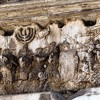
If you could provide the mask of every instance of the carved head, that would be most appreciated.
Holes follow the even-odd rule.
[[[19,54],[19,56],[21,52],[24,56],[27,52],[28,50],[28,45],[26,43],[21,50],[20,48]]]
[[[48,46],[44,48],[43,49],[43,53],[47,53],[45,54],[49,53],[49,47]]]
[[[59,47],[60,51],[65,51],[69,49],[69,44],[65,42],[64,42],[60,44],[59,43]]]
[[[89,49],[88,50],[89,52],[94,50],[94,46],[95,47],[93,43],[92,43],[90,44],[89,45]]]
[[[37,56],[38,55],[42,53],[43,49],[44,48],[37,48],[36,51]]]
[[[97,40],[95,46],[96,44],[96,48],[99,49],[100,49],[100,40]]]
[[[43,72],[39,72],[38,75],[38,77],[41,81],[46,79],[46,77],[44,73]]]
[[[32,57],[29,56],[29,55],[25,55],[19,58],[19,64],[21,68],[27,67],[31,64],[33,60]]]
[[[7,65],[8,63],[8,58],[2,55],[0,55],[0,65],[2,66],[3,65]]]
[[[5,65],[8,63],[8,58],[4,56],[2,56],[2,60],[4,66]]]
[[[55,47],[56,46],[56,42],[52,42],[49,44],[51,47]]]
[[[4,49],[2,53],[2,55],[6,55],[11,53],[13,52],[9,49]]]
[[[49,50],[52,54],[53,51],[54,53],[57,48],[55,47],[57,47],[56,42],[53,42],[49,44]]]
[[[3,66],[0,68],[0,71],[2,75],[2,79],[5,85],[7,83],[12,83],[12,77],[10,69],[7,68],[9,67]]]

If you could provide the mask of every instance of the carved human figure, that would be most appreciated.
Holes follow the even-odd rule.
[[[45,53],[45,55],[50,55],[50,54],[55,52],[56,53],[58,51],[56,47],[57,47],[57,46],[56,42],[50,42],[52,43],[48,44],[48,46],[44,48],[43,49],[43,53]]]
[[[27,54],[27,55],[32,56],[33,54],[32,49],[31,51],[28,47],[28,44],[24,44],[22,48],[23,49],[20,49],[18,53],[18,57],[21,57]]]
[[[39,47],[41,48],[37,48],[36,50],[35,57],[36,55],[36,59],[39,63],[41,61],[39,60],[44,60],[41,58],[44,58],[43,52],[43,48]],[[41,59],[39,59],[40,57]]]
[[[86,73],[90,72],[89,71],[89,66],[87,61],[83,61],[82,66],[82,71]]]
[[[45,65],[47,65],[47,60],[46,62],[47,56],[44,55],[42,51],[44,50],[42,48],[38,48],[37,50],[36,48],[36,54],[34,54],[32,65],[30,72],[30,79],[37,79],[38,77],[38,73],[40,72],[44,72],[45,70],[44,64]]]
[[[48,78],[55,77],[59,77],[58,67],[59,65],[59,49],[55,42],[53,42],[49,44],[49,54],[48,63],[49,63],[46,69],[46,73],[48,77]]]
[[[29,77],[29,73],[32,63],[32,57],[30,57],[30,56],[26,54],[26,55],[23,56],[19,58],[19,64],[20,66],[19,71],[19,75],[18,79],[23,80],[27,80]]]
[[[92,43],[90,44],[89,45],[89,49],[88,47],[86,59],[87,60],[89,64],[89,69],[91,73],[93,70],[94,63],[95,59],[95,51],[94,53],[95,47],[93,43]]]
[[[5,49],[2,54],[5,67],[6,66],[8,66],[9,70],[10,69],[12,77],[12,78],[13,83],[16,79],[16,71],[19,65],[17,57],[12,53],[10,49]]]
[[[2,66],[0,69],[1,74],[2,72],[2,80],[4,85],[8,84],[12,84],[12,75],[10,70],[7,66]]]
[[[28,44],[26,44],[28,43],[24,44],[23,48],[19,50],[18,54],[19,62],[18,76],[18,79],[23,80],[27,80],[29,77],[29,72],[32,64],[33,56],[33,52],[28,48]]]
[[[96,49],[95,47],[96,51],[95,49],[96,53],[96,58],[99,63],[100,63],[100,41],[98,39],[96,42]]]
[[[48,37],[48,43],[55,42],[58,44],[61,42],[61,28],[58,27],[60,26],[56,23],[53,23],[49,25],[50,27],[50,35]]]
[[[92,83],[96,80],[93,79],[94,72],[93,74],[94,69],[93,71],[91,70],[90,70],[89,66],[90,68],[89,63],[85,57],[84,60],[80,63],[82,63],[81,69],[82,73],[79,75],[81,75],[79,80],[78,81],[78,82],[87,81],[91,83]]]
[[[49,57],[48,61],[49,63],[47,69],[46,67],[46,71],[48,78],[53,77],[60,77],[58,69],[59,63],[59,55],[52,53]]]
[[[48,40],[47,42],[48,38],[46,37],[48,37],[50,32],[50,28],[47,26],[45,29],[38,26],[38,25],[34,25],[37,27],[35,27],[36,31],[35,37],[33,41],[30,43],[29,44],[29,48],[35,53],[37,48],[43,48],[47,46],[48,44]]]
[[[45,82],[46,84],[47,77],[45,73],[45,70],[48,65],[47,58],[48,60],[48,53],[46,56],[46,52],[43,52],[43,48],[38,48],[37,47],[36,52],[33,57],[32,67],[31,67],[29,75],[29,80],[34,80],[38,79],[39,81],[39,90],[37,91],[43,91],[45,87]]]
[[[47,80],[47,76],[46,76],[45,72],[40,72],[39,71],[38,76],[40,82],[39,87],[39,91],[43,91],[44,88],[45,90],[45,84]]]

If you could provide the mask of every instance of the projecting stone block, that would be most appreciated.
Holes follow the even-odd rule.
[[[77,69],[78,62],[78,58],[76,50],[73,49],[73,50],[64,51],[60,53],[59,63],[60,63],[59,71],[60,71],[61,78],[64,82],[69,80],[73,79],[75,74],[75,70]]]

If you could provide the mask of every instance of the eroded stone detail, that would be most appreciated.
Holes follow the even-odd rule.
[[[45,28],[41,27],[37,24],[33,24],[28,26],[22,26],[16,27],[12,36],[6,36],[0,35],[1,40],[2,40],[0,44],[2,49],[0,63],[1,68],[0,69],[0,75],[1,75],[0,79],[1,83],[0,83],[4,88],[1,89],[0,94],[16,93],[31,92],[47,91],[51,90],[55,91],[70,90],[78,90],[82,88],[98,85],[99,87],[100,83],[98,80],[100,71],[99,72],[100,62],[100,40],[99,36],[100,34],[98,30],[99,30],[99,24],[97,27],[97,25],[87,28],[89,27],[84,26],[82,20],[76,19],[71,21],[66,21],[65,25],[63,27],[59,27],[57,23],[48,24]],[[13,40],[14,48],[10,48]],[[9,84],[5,81],[10,81]],[[9,89],[8,87],[10,87],[10,91]]]

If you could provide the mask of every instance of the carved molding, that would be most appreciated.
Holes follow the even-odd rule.
[[[44,3],[44,1],[43,1],[40,3],[36,1],[27,2],[19,3],[12,4],[0,5],[0,27],[1,27],[5,30],[13,30],[16,26],[25,25],[23,26],[31,24],[35,22],[41,23],[41,26],[48,25],[46,24],[53,22],[51,21],[59,20],[64,22],[65,24],[65,20],[71,18],[80,18],[80,19],[84,17],[90,16],[98,16],[99,18],[100,6],[99,8],[100,2],[99,0],[92,1],[94,0],[86,1],[82,2],[74,1],[71,3],[68,2],[70,1],[63,0],[62,2],[60,1],[48,1]],[[26,12],[27,10],[27,14]]]

